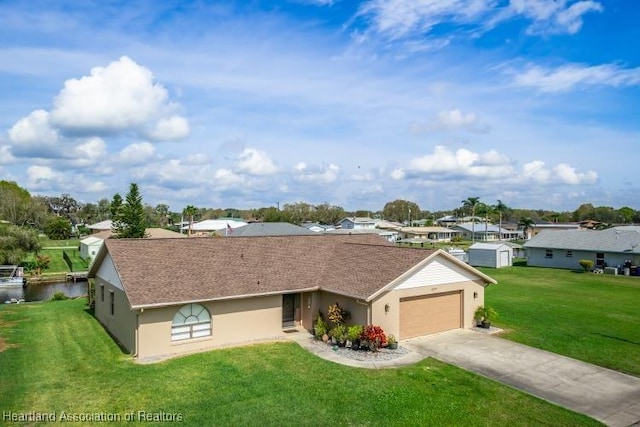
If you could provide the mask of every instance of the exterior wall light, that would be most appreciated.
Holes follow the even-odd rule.
[[[474,299],[477,299],[478,298],[478,294],[479,293],[475,292],[473,294]]]
[[[385,304],[384,309],[385,309],[385,313],[388,313],[390,310],[390,306],[387,302],[387,304]]]

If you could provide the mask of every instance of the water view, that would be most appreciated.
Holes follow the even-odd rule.
[[[76,282],[64,282],[44,284],[28,284],[24,287],[22,286],[0,287],[0,304],[6,301],[17,300],[15,301],[23,300],[26,302],[50,300],[56,292],[60,291],[70,298],[85,296],[87,293],[88,285],[88,281],[80,281]]]

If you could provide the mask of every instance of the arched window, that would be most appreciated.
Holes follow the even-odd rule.
[[[211,316],[206,308],[198,304],[189,304],[182,307],[175,315],[173,319],[171,333],[171,340],[176,341],[207,336],[211,336]]]

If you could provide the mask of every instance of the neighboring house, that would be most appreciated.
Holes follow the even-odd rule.
[[[399,235],[396,231],[380,229],[376,228],[359,228],[355,229],[340,229],[326,230],[323,234],[332,235],[370,235],[375,236],[375,235],[383,237],[387,242],[394,243],[399,239]]]
[[[300,225],[306,229],[317,233],[322,233],[328,230],[332,230],[335,229],[335,226],[316,223],[304,223]]]
[[[341,220],[339,224],[342,229],[372,229],[376,228],[376,222],[372,218],[366,217],[348,217]]]
[[[104,239],[95,235],[90,235],[80,241],[80,257],[86,260],[89,259],[94,259],[98,251],[103,243]]]
[[[211,233],[216,233],[222,235],[228,234],[228,231],[247,225],[248,223],[240,219],[226,218],[221,218],[219,219],[211,219],[198,222],[191,224],[191,230],[192,234],[201,235],[205,235]],[[190,229],[188,224],[180,228],[186,232]]]
[[[419,239],[431,242],[450,242],[455,236],[459,236],[462,232],[448,228],[436,226],[430,227],[402,227],[400,230],[400,235],[402,239]]]
[[[468,248],[467,255],[468,263],[473,266],[480,267],[486,267],[499,268],[512,266],[513,250],[510,246],[504,243],[475,243]]]
[[[527,264],[533,266],[573,269],[580,269],[579,260],[586,259],[593,261],[595,267],[621,267],[628,263],[634,266],[640,265],[640,226],[620,226],[602,230],[564,230],[552,231],[548,230],[541,232],[524,244],[527,254]]]
[[[394,230],[398,230],[403,226],[402,224],[397,222],[393,222],[381,219],[376,219],[374,220],[375,224],[375,227],[381,229]]]
[[[445,227],[450,227],[458,223],[459,219],[456,217],[451,215],[447,215],[436,219],[435,223],[438,225]]]
[[[525,258],[526,256],[526,252],[522,245],[513,242],[507,241],[503,242],[504,244],[512,248],[513,254],[513,258]]]
[[[106,220],[90,225],[86,227],[89,228],[93,234],[103,231],[110,230],[112,229],[112,220]]]
[[[237,228],[231,231],[227,235],[227,237],[246,237],[269,236],[282,236],[305,235],[315,235],[316,233],[305,228],[292,224],[284,222],[260,222],[258,223],[251,223]]]
[[[554,231],[578,230],[582,227],[577,223],[536,223],[529,227],[527,234],[526,240],[529,240],[535,236],[542,231],[547,231],[545,230]]]
[[[317,235],[223,239],[108,239],[100,250],[88,276],[95,279],[95,316],[126,350],[142,358],[199,351],[226,345],[268,340],[282,336],[284,331],[293,328],[312,329],[314,319],[320,310],[326,316],[328,306],[337,302],[351,313],[351,323],[380,325],[388,334],[404,339],[452,329],[473,327],[475,310],[484,303],[484,288],[495,280],[442,251],[400,248],[372,235]]]
[[[452,226],[452,229],[460,232],[463,239],[484,242],[491,242],[503,240],[513,240],[522,238],[522,232],[510,230],[491,224],[480,224],[464,223]]]

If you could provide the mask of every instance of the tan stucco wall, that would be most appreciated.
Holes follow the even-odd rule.
[[[190,352],[227,345],[273,338],[282,335],[282,295],[270,296],[201,303],[208,310],[212,317],[212,336],[173,342],[171,340],[171,325],[176,312],[183,305],[144,310],[139,316],[139,342],[138,357],[146,357]]]
[[[470,328],[474,326],[474,314],[478,306],[484,305],[484,288],[482,284],[471,281],[443,285],[419,287],[409,289],[397,290],[393,290],[383,294],[372,302],[372,324],[381,326],[387,335],[392,334],[398,339],[403,339],[399,333],[400,312],[399,311],[401,298],[424,295],[435,295],[443,293],[462,290],[462,297],[463,311],[462,316],[464,328]],[[389,304],[389,311],[385,313],[385,305]],[[477,298],[474,298],[474,292],[477,292]]]
[[[328,306],[337,303],[345,310],[350,311],[351,318],[345,323],[350,324],[358,324],[365,325],[369,323],[367,312],[367,306],[363,304],[358,303],[355,299],[337,294],[321,291],[317,293],[317,298],[319,305],[319,309],[322,311],[325,321],[328,321]],[[317,308],[313,315],[317,315]]]
[[[318,292],[306,292],[301,294],[301,326],[310,332],[313,328],[313,321],[318,312],[319,305]]]
[[[95,316],[115,339],[129,352],[133,354],[136,350],[135,346],[136,312],[130,310],[130,304],[124,292],[98,277],[96,278],[95,299]],[[110,312],[110,292],[114,293],[114,315],[112,316]],[[104,286],[104,301],[101,297],[101,286]]]

